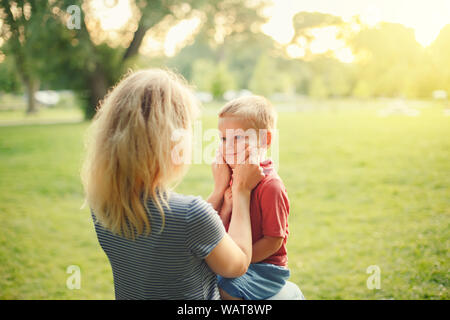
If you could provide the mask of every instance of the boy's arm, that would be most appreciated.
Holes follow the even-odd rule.
[[[280,179],[274,179],[267,183],[261,193],[260,197],[262,213],[262,230],[263,238],[257,241],[253,244],[252,263],[261,262],[278,251],[282,245],[287,232],[287,219],[289,212],[289,201],[287,197],[287,193]]]
[[[275,253],[279,250],[283,242],[284,238],[282,237],[273,237],[265,236],[253,244],[252,251],[253,249],[251,263],[257,263],[262,261],[269,257]]]

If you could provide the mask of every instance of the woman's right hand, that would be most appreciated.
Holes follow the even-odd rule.
[[[247,191],[251,192],[256,186],[264,177],[263,169],[260,167],[256,152],[252,149],[246,148],[245,162],[244,163],[236,165],[233,171],[233,182],[232,189],[239,191]]]

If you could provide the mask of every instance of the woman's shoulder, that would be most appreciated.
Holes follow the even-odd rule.
[[[210,203],[206,202],[201,196],[197,195],[185,195],[173,192],[169,196],[168,202],[170,207],[174,206],[179,208],[183,208],[185,212],[186,211],[191,213],[194,212],[205,211],[209,211],[214,210]]]
[[[190,206],[193,202],[198,202],[203,200],[200,196],[190,195],[186,195],[174,192],[171,192],[169,196],[168,200],[170,204],[181,204],[186,206]]]

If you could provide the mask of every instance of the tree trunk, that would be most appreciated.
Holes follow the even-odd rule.
[[[107,77],[101,66],[97,64],[96,68],[93,73],[89,77],[88,100],[88,104],[85,110],[85,119],[92,119],[95,114],[100,101],[103,99],[107,92],[108,88],[108,82]]]
[[[37,112],[37,102],[35,98],[35,94],[39,87],[39,82],[31,77],[27,77],[24,81],[25,87],[26,87],[27,101],[27,108],[26,113],[28,114],[32,114]]]
[[[126,51],[122,59],[124,61],[136,55],[137,55],[138,52],[143,40],[146,33],[149,28],[150,27],[146,26],[142,23],[140,23],[138,27],[138,28],[134,34],[132,41]]]

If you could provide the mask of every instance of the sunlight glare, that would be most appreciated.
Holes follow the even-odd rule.
[[[292,39],[295,34],[294,29],[292,23],[292,19],[296,12],[293,8],[291,2],[287,1],[275,1],[272,5],[265,8],[263,12],[265,16],[269,17],[269,20],[266,24],[262,25],[261,30],[266,34],[272,37],[276,41],[280,44],[288,44]]]
[[[348,47],[343,47],[333,52],[335,56],[338,60],[339,60],[344,63],[351,63],[355,60],[355,56],[353,54],[352,50]]]
[[[345,44],[343,40],[337,39],[338,28],[335,26],[330,26],[328,27],[318,28],[314,28],[309,30],[309,34],[314,37],[314,38],[309,45],[310,50],[314,54],[322,54],[330,50],[334,51],[343,47]]]
[[[369,27],[373,27],[377,25],[381,20],[381,11],[378,6],[373,5],[369,5],[366,9],[361,15],[361,20],[365,25],[366,23]]]
[[[292,18],[297,13],[302,11],[315,12],[320,12],[342,17],[345,21],[356,15],[360,16],[362,22],[372,28],[382,21],[402,24],[407,27],[414,28],[416,39],[423,47],[430,45],[436,38],[441,30],[446,24],[450,24],[450,0],[429,0],[425,1],[421,0],[375,0],[342,0],[338,1],[332,0],[301,1],[287,0],[272,0],[272,6],[263,12],[269,17],[269,21],[262,27],[262,31],[273,38],[278,42],[282,44],[288,44],[291,40],[294,33],[292,22]],[[319,42],[313,45],[318,52],[325,50],[325,46]],[[333,47],[334,43],[329,46]]]
[[[197,30],[200,25],[201,21],[199,18],[195,17],[195,18],[183,20],[178,23],[169,30],[166,36],[164,44],[164,51],[167,57],[174,56],[180,44],[184,42]]]
[[[294,44],[289,44],[291,45],[287,46],[286,51],[289,56],[290,57],[295,59],[296,58],[301,58],[305,56],[306,52],[305,48],[298,46],[300,45]]]
[[[100,19],[101,28],[104,30],[118,30],[122,28],[128,21],[132,16],[132,11],[129,0],[92,0],[91,4],[94,11],[96,18]]]

